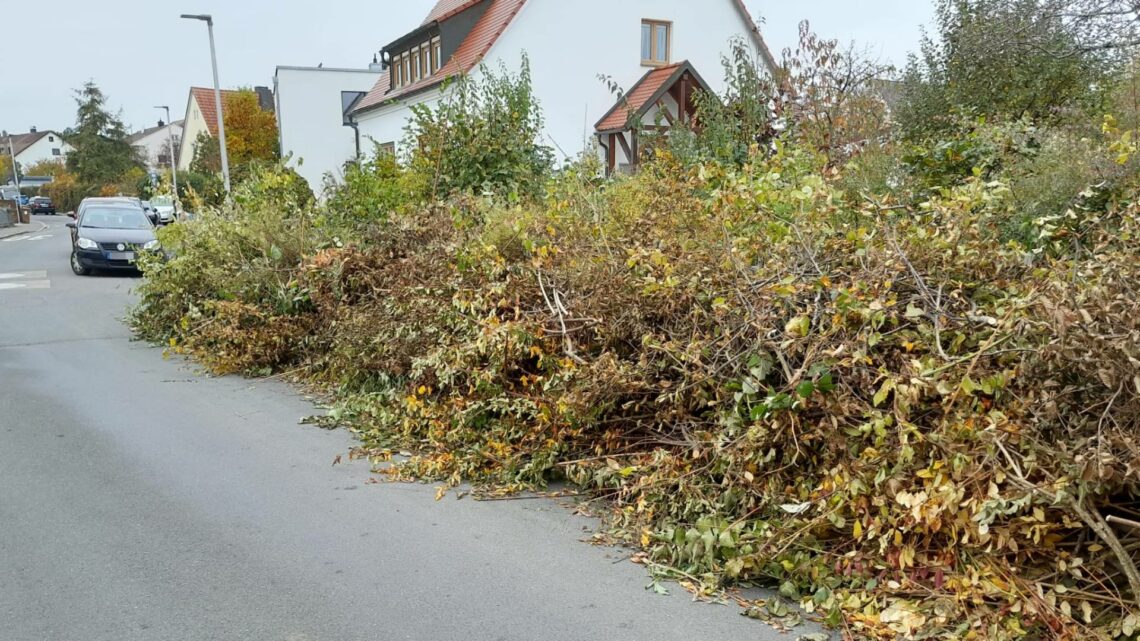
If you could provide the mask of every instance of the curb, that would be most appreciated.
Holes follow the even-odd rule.
[[[30,229],[18,231],[14,233],[5,235],[0,235],[0,239],[5,239],[12,238],[28,234],[42,232],[50,227],[45,223],[38,221],[35,222],[41,226],[37,229]]]

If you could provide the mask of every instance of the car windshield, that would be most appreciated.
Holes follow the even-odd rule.
[[[80,226],[88,228],[137,230],[149,229],[153,226],[142,210],[131,208],[97,208],[84,212]]]
[[[159,207],[163,207],[172,206],[173,202],[172,198],[165,196],[154,197],[151,201],[152,206]]]

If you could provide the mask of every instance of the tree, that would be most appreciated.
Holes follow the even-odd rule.
[[[887,105],[880,93],[880,81],[893,70],[876,62],[853,46],[841,47],[837,41],[822,39],[811,31],[809,23],[805,21],[799,25],[799,43],[796,49],[786,49],[783,54],[781,92],[785,119],[798,140],[824,154],[831,164],[840,163],[853,155],[869,143],[885,139],[888,132]]]
[[[95,187],[117,182],[133,169],[142,166],[137,153],[128,140],[128,132],[118,115],[110,113],[106,107],[106,97],[94,83],[89,81],[81,89],[76,91],[76,101],[78,105],[76,126],[66,132],[65,139],[75,149],[67,156],[66,168],[74,174],[79,182]]]
[[[457,79],[444,99],[435,106],[417,105],[412,108],[412,117],[405,131],[405,148],[410,150],[410,170],[424,181],[426,193],[443,197],[459,192],[492,193],[505,196],[540,196],[553,163],[553,151],[541,142],[543,119],[541,107],[532,90],[530,64],[524,53],[518,74],[511,72],[502,62],[497,70],[483,66],[477,76],[463,76]]]
[[[36,162],[20,172],[22,175],[35,176],[48,176],[57,177],[68,172],[63,160],[51,159],[46,159]]]
[[[245,175],[251,163],[276,161],[279,157],[279,148],[276,118],[274,113],[261,109],[257,94],[253,90],[244,89],[223,95],[223,115],[227,142],[227,150],[230,167],[237,179]],[[219,141],[213,136],[202,132],[197,140],[192,170],[201,173],[219,173],[221,169]]]
[[[1083,26],[1055,8],[1060,5],[1050,0],[938,0],[936,39],[924,38],[920,54],[912,57],[905,74],[902,104],[898,115],[905,136],[917,140],[951,127],[962,116],[1046,122],[1063,116],[1069,111],[1090,106],[1097,97],[1096,87],[1103,86],[1112,69],[1103,50],[1082,44]]]
[[[1,155],[0,156],[0,179],[6,182],[12,180],[12,164],[11,157],[7,152],[5,140],[3,144],[5,148],[0,151]]]

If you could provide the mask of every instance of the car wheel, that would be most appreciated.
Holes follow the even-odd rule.
[[[90,274],[91,270],[80,263],[77,253],[73,250],[71,254],[70,262],[72,270],[77,276],[86,276]]]

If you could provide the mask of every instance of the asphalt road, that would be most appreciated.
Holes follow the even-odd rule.
[[[297,425],[315,409],[290,388],[276,383],[202,377],[186,362],[164,359],[160,350],[132,341],[121,320],[138,279],[127,276],[75,277],[68,268],[69,242],[64,217],[44,217],[48,231],[0,242],[0,641],[239,640],[243,641],[458,640],[646,640],[789,639],[739,614],[739,608],[692,603],[679,587],[667,598],[649,592],[644,569],[620,559],[620,551],[582,544],[592,523],[545,499],[489,503],[433,499],[434,487],[370,483],[367,464],[331,465],[351,444],[348,434]]]

